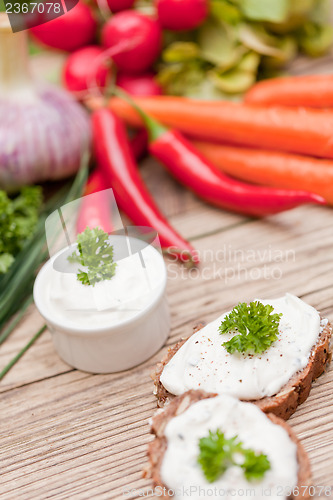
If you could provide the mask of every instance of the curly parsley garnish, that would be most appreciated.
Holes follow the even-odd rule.
[[[85,285],[95,285],[95,283],[105,280],[109,280],[115,275],[115,269],[117,264],[113,262],[113,248],[108,239],[108,234],[99,228],[91,229],[87,227],[84,231],[77,236],[77,240],[78,246],[76,251],[68,257],[69,262],[76,263],[86,267],[87,271],[78,270],[77,278]]]
[[[22,188],[19,195],[12,199],[8,197],[5,191],[0,190],[0,274],[6,273],[14,261],[17,255],[34,235],[38,220],[38,216],[42,203],[42,189],[38,186],[26,187]]]
[[[219,328],[220,333],[224,334],[232,332],[238,332],[238,334],[232,337],[229,341],[222,344],[231,355],[236,351],[241,352],[263,353],[278,337],[279,322],[282,314],[273,313],[274,309],[272,305],[263,305],[261,302],[257,301],[249,304],[243,303],[238,304],[225,318],[222,322]]]
[[[208,482],[212,483],[225,473],[228,468],[232,466],[238,466],[242,468],[245,476],[248,481],[260,479],[264,476],[265,472],[271,468],[270,463],[266,455],[261,453],[257,453],[253,450],[244,448],[242,444],[238,439],[237,435],[229,439],[225,438],[224,433],[217,429],[215,432],[209,431],[209,436],[199,439],[199,445],[200,453],[198,457],[198,462],[201,466],[204,474]]]

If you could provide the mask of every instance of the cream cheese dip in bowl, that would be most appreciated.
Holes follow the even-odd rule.
[[[167,278],[166,268],[162,255],[152,246],[137,238],[118,235],[112,235],[108,238],[114,249],[114,261],[117,265],[114,276],[109,280],[100,281],[93,286],[83,284],[76,278],[79,265],[68,262],[68,257],[77,248],[76,244],[55,254],[41,269],[36,279],[34,287],[34,301],[40,313],[44,318],[53,338],[54,345],[60,357],[70,365],[81,370],[94,373],[110,373],[125,370],[142,363],[156,353],[166,340],[170,330],[170,316],[165,294]]]

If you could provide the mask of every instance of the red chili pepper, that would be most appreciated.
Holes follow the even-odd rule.
[[[290,209],[302,204],[309,203],[325,204],[325,200],[321,196],[301,190],[288,190],[257,186],[235,180],[223,174],[212,164],[186,139],[177,131],[168,129],[142,111],[129,97],[120,92],[120,96],[129,101],[141,116],[148,130],[149,142],[149,150],[153,156],[160,160],[172,175],[206,201],[216,206],[233,211],[253,216],[263,216],[276,213]]]
[[[99,227],[109,234],[114,230],[112,223],[112,217],[109,197],[105,189],[107,189],[102,172],[98,169],[95,169],[89,176],[85,191],[80,206],[76,227],[77,233],[81,233],[88,227],[92,228]],[[88,196],[97,193],[99,194],[95,196]]]
[[[148,141],[148,136],[147,132],[145,128],[140,128],[136,133],[130,141],[130,145],[134,158],[138,161],[142,159],[146,154],[147,153]]]
[[[126,134],[125,127],[119,118],[111,111],[107,109],[100,109],[93,114],[92,119],[94,149],[98,167],[103,174],[107,183],[113,190],[118,205],[136,225],[153,227],[158,233],[162,247],[170,251],[173,255],[177,255],[184,261],[198,262],[198,258],[195,249],[173,229],[159,211],[146,188],[138,172]]]
[[[111,233],[114,229],[112,222],[112,216],[110,204],[110,200],[107,193],[102,192],[111,187],[107,183],[103,174],[100,169],[96,168],[89,176],[80,208],[77,223],[77,233],[81,233],[88,227],[100,227],[106,232]],[[130,141],[130,145],[134,158],[139,160],[143,157],[147,150],[148,135],[146,129],[140,129],[133,137]],[[98,197],[88,197],[88,195],[99,192]]]

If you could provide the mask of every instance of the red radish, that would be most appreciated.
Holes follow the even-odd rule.
[[[108,73],[109,70],[104,61],[101,57],[103,53],[103,49],[98,46],[87,46],[76,51],[69,55],[65,64],[63,72],[63,81],[65,86],[69,91],[78,92],[87,90],[89,87],[97,85],[101,88],[105,86]]]
[[[158,18],[162,28],[172,30],[174,31],[189,30],[196,28],[206,19],[209,10],[208,5],[208,0],[157,0],[157,6]]]
[[[103,28],[102,33],[102,44],[108,49],[114,47],[118,44],[125,42],[128,43],[128,47],[123,49],[120,53],[114,55],[113,60],[120,70],[126,73],[142,73],[151,67],[158,56],[161,48],[161,29],[157,21],[133,10],[127,10],[116,14],[110,18]]]
[[[93,43],[96,34],[97,26],[96,21],[89,7],[83,3],[78,3],[76,6],[65,14],[44,24],[31,28],[30,31],[37,40],[50,47],[68,51],[73,51],[84,46]]]
[[[133,6],[135,0],[107,0],[107,3],[110,9],[113,13],[116,13],[124,10],[129,9]]]
[[[103,11],[111,10],[112,13],[116,13],[121,11],[130,9],[132,8],[134,3],[135,3],[135,0],[93,0],[94,3]]]
[[[147,96],[160,95],[162,94],[162,90],[160,86],[156,81],[153,74],[149,73],[142,75],[135,75],[119,74],[117,77],[117,86],[121,88],[127,92],[132,95],[139,96]]]

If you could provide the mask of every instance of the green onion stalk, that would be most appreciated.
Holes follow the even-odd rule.
[[[81,167],[73,182],[57,192],[45,205],[37,224],[35,231],[32,237],[17,256],[14,262],[5,275],[1,276],[0,281],[0,345],[7,339],[24,315],[29,305],[33,302],[32,289],[36,274],[40,266],[48,257],[48,253],[45,235],[45,220],[51,213],[61,206],[81,197],[87,179],[89,158],[88,151],[82,157]],[[43,332],[46,328],[45,324],[33,337],[28,343],[10,362],[0,373],[0,380],[19,359]]]

